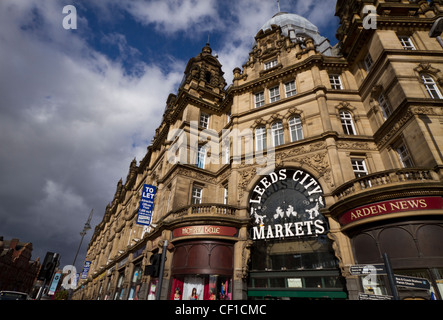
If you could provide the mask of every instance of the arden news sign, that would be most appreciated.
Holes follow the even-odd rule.
[[[249,203],[249,211],[254,223],[251,236],[253,240],[281,239],[295,237],[315,237],[319,235],[326,234],[328,230],[328,223],[319,210],[325,206],[323,196],[323,191],[317,180],[308,173],[302,170],[285,168],[275,171],[264,177],[255,185],[250,194]]]
[[[339,217],[339,221],[342,226],[349,224],[349,223],[365,219],[377,216],[401,212],[421,210],[434,210],[443,209],[443,197],[415,197],[413,198],[407,198],[391,200],[371,204],[359,207],[346,212]]]

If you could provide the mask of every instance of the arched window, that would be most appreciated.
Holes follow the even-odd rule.
[[[294,117],[289,120],[289,125],[291,138],[291,142],[293,142],[298,141],[303,139],[302,123],[299,117]]]
[[[434,80],[431,76],[427,74],[423,74],[422,77],[423,82],[427,91],[431,98],[436,99],[443,99],[443,97]]]
[[[282,122],[278,121],[280,122],[275,122],[272,126],[272,131],[273,143],[274,147],[277,146],[284,144],[284,132]]]
[[[255,130],[256,149],[256,151],[260,151],[266,149],[267,146],[266,141],[266,129],[264,126],[256,129]]]
[[[340,114],[341,123],[345,134],[350,135],[356,135],[356,132],[352,116],[348,111],[341,111]]]

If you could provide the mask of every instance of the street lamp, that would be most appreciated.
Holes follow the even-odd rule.
[[[429,36],[432,37],[437,38],[437,40],[443,48],[443,41],[441,37],[441,33],[443,32],[443,18],[441,17],[434,22],[434,23],[429,33]]]
[[[89,216],[87,221],[84,226],[83,230],[80,232],[81,238],[81,240],[78,248],[72,265],[75,266],[75,264],[79,251],[80,250],[83,239],[87,232],[87,231],[91,229],[90,222],[92,218],[93,213],[93,209],[92,209]]]

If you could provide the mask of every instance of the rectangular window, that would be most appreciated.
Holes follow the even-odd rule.
[[[201,113],[200,118],[200,126],[206,129],[208,128],[209,124],[209,115],[204,113]]]
[[[373,62],[372,58],[369,53],[365,58],[364,60],[365,70],[369,72],[373,64]]]
[[[272,125],[272,134],[274,146],[278,146],[284,144],[284,135],[283,126],[281,122],[277,122]]]
[[[413,164],[412,159],[405,145],[403,144],[402,144],[397,147],[397,152],[399,156],[401,162],[404,168],[408,168],[413,167]]]
[[[303,139],[303,135],[302,126],[300,118],[296,117],[294,117],[289,120],[289,125],[291,136],[291,142],[298,141]]]
[[[410,37],[404,36],[400,36],[399,39],[402,45],[405,50],[416,50],[415,46],[414,46]]]
[[[295,80],[290,82],[289,82],[285,84],[285,91],[286,97],[290,97],[296,95],[297,93],[296,87],[296,83]]]
[[[224,188],[224,204],[227,205],[228,203],[228,185],[225,185]]]
[[[197,161],[198,162],[196,164],[198,168],[204,169],[205,163],[206,150],[205,146],[198,146]]]
[[[277,59],[276,59],[266,62],[264,66],[265,70],[271,69],[272,68],[276,66],[278,62],[277,63]]]
[[[191,204],[201,204],[202,200],[202,188],[200,187],[194,186],[192,190],[192,197]]]
[[[266,141],[266,128],[264,127],[260,127],[255,130],[256,147],[256,151],[258,151],[265,150],[267,146]]]
[[[329,78],[332,90],[333,89],[340,90],[342,89],[342,85],[341,80],[339,75],[329,75]]]
[[[380,94],[378,101],[384,117],[386,121],[386,119],[392,114],[391,106],[390,105],[383,94]]]
[[[264,106],[265,102],[264,92],[260,92],[255,94],[255,108],[257,108],[263,106]]]
[[[357,178],[368,175],[368,173],[365,162],[363,159],[351,159],[352,167],[356,178]]]
[[[277,86],[270,89],[269,88],[270,101],[271,103],[276,101],[280,100],[280,94],[279,87]]]

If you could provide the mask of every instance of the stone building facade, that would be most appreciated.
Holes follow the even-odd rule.
[[[443,14],[443,1],[376,1],[371,8],[366,0],[337,0],[336,14],[340,19],[337,45],[332,47],[313,24],[298,15],[279,12],[257,32],[247,63],[233,70],[233,83],[227,86],[221,66],[208,44],[188,64],[178,92],[168,97],[162,121],[143,160],[131,162],[126,182],[119,181],[116,192],[90,242],[86,260],[91,262],[90,271],[74,294],[74,299],[153,299],[160,290],[160,299],[190,299],[194,288],[198,299],[284,299],[299,298],[358,299],[361,293],[380,296],[393,294],[384,273],[361,276],[351,272],[351,265],[380,265],[386,252],[396,274],[426,278],[431,286],[427,291],[398,287],[399,298],[443,299],[443,249],[437,244],[443,242],[443,70],[443,51],[438,39],[430,37],[429,32]],[[138,224],[140,202],[150,185],[156,188],[150,227]],[[166,258],[160,289],[155,268],[157,259],[164,251]],[[376,20],[376,28],[367,27]]]

